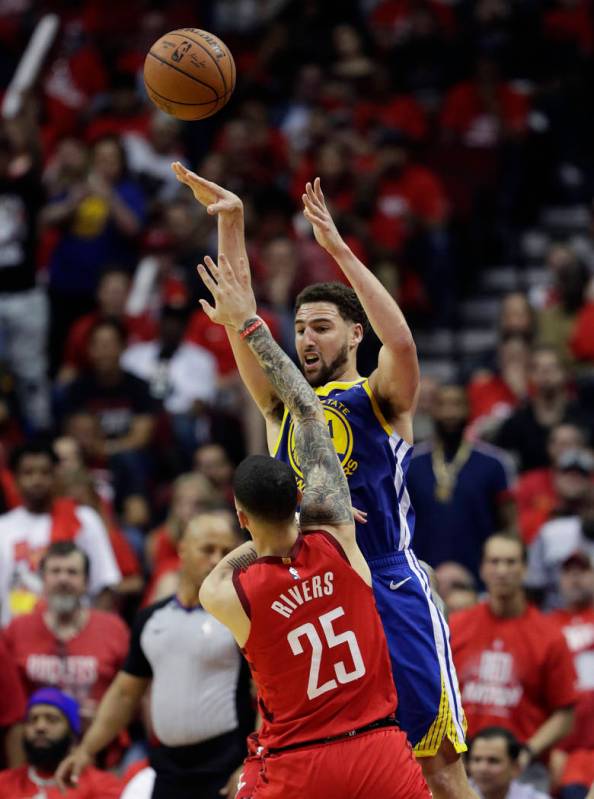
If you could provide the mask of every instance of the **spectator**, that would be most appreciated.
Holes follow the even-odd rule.
[[[456,561],[478,577],[482,544],[497,528],[514,526],[515,508],[511,492],[513,479],[506,455],[495,448],[478,442],[472,443],[463,437],[468,422],[469,412],[465,389],[455,385],[443,385],[437,390],[432,411],[435,428],[434,439],[417,446],[410,463],[407,478],[408,488],[416,515],[415,528],[415,553],[435,567],[446,561]]]
[[[147,595],[152,596],[156,582],[165,572],[177,570],[179,566],[179,557],[178,550],[179,542],[189,521],[199,514],[220,509],[223,504],[223,500],[211,483],[204,475],[192,473],[180,475],[174,482],[169,512],[164,524],[149,533],[146,544],[145,555],[153,579],[147,590]]]
[[[0,637],[0,773],[3,768],[18,766],[24,760],[21,740],[22,736],[21,722],[25,714],[26,698],[15,663],[2,637]]]
[[[556,269],[555,276],[555,284],[554,288],[556,300],[537,312],[537,340],[539,344],[550,347],[556,351],[565,367],[573,365],[573,358],[570,346],[570,339],[577,321],[578,314],[585,302],[585,293],[590,277],[587,267],[572,252],[570,257]]]
[[[472,740],[468,757],[468,770],[473,786],[481,799],[550,799],[546,795],[536,790],[530,785],[520,783],[516,780],[522,770],[520,765],[521,745],[513,733],[504,727],[493,726],[482,729]]]
[[[529,346],[523,336],[510,336],[500,340],[497,352],[497,368],[495,372],[488,370],[480,370],[474,373],[468,388],[468,393],[473,434],[479,437],[491,438],[504,420],[510,416],[517,406],[528,397],[528,368],[530,353]]]
[[[116,614],[89,608],[86,604],[90,563],[87,554],[71,541],[58,541],[49,546],[41,562],[45,607],[36,608],[32,613],[13,619],[4,632],[7,645],[17,665],[22,683],[28,696],[43,686],[53,686],[77,699],[83,724],[89,724],[94,717],[97,706],[125,659],[129,641],[128,629]]]
[[[89,508],[76,507],[72,500],[54,497],[56,457],[50,447],[34,442],[23,446],[13,454],[12,465],[24,505],[0,516],[0,619],[4,627],[13,616],[29,612],[36,606],[42,589],[42,584],[38,571],[39,564],[49,545],[56,541],[75,541],[90,559],[89,594],[96,599],[105,590],[118,584],[121,577],[114,558],[107,532],[97,514]]]
[[[498,329],[500,339],[517,336],[523,337],[527,343],[532,343],[535,335],[536,320],[534,311],[526,295],[520,292],[510,292],[503,297],[500,307]]]
[[[495,439],[497,445],[513,453],[518,459],[520,472],[545,467],[548,463],[547,447],[546,443],[550,430],[556,425],[567,422],[587,425],[587,420],[578,405],[569,397],[566,375],[557,352],[549,347],[538,347],[533,352],[530,364],[529,379],[533,391],[532,396],[509,417],[500,429]]]
[[[94,722],[73,754],[61,764],[58,783],[63,786],[83,771],[93,759],[131,720],[152,678],[151,703],[152,724],[159,743],[151,748],[150,762],[157,774],[152,799],[188,799],[196,796],[198,783],[203,799],[216,799],[241,761],[245,749],[238,701],[250,699],[241,679],[244,663],[231,634],[199,606],[198,592],[203,580],[221,558],[237,545],[237,535],[189,525],[180,543],[181,566],[179,587],[176,594],[141,611],[134,626],[128,659],[103,699]]]
[[[443,601],[448,614],[474,606],[478,600],[476,582],[470,571],[460,564],[446,561],[441,564],[435,571],[437,593]]]
[[[571,497],[567,496],[562,499],[558,493],[555,478],[555,470],[563,453],[572,449],[583,449],[587,443],[582,429],[571,423],[562,423],[551,428],[547,441],[548,467],[529,470],[520,475],[516,485],[515,494],[518,507],[518,522],[522,537],[526,544],[531,543],[541,527],[550,517],[553,512],[565,515],[567,510],[564,499],[571,501]]]
[[[549,617],[560,629],[573,656],[578,678],[578,702],[576,706],[574,728],[571,734],[559,743],[552,760],[556,773],[561,775],[560,783],[569,785],[577,766],[589,753],[592,777],[594,779],[594,728],[592,722],[594,708],[594,562],[580,550],[570,555],[562,564],[559,579],[560,592],[563,602],[563,608],[553,612]],[[584,780],[584,786],[590,783]]]
[[[171,168],[171,162],[179,160],[187,166],[180,143],[181,123],[173,117],[156,110],[151,117],[147,136],[143,135],[139,132],[129,132],[124,135],[123,140],[130,169],[138,178],[148,195],[161,203],[171,201],[177,193],[179,186]]]
[[[179,586],[180,578],[180,564],[181,560],[179,552],[184,536],[183,532],[178,547],[178,553],[176,558],[169,559],[165,565],[160,569],[158,577],[156,575],[148,597],[148,602],[153,603],[165,598],[176,592]],[[198,535],[204,532],[213,537],[224,537],[234,533],[234,518],[229,511],[218,511],[204,512],[191,519],[187,526],[191,526]]]
[[[23,736],[27,762],[23,766],[0,772],[0,796],[24,799],[59,799],[63,796],[56,784],[55,773],[60,762],[73,747],[81,732],[81,725],[78,702],[56,688],[44,688],[35,692],[28,701]],[[122,788],[120,781],[112,774],[89,767],[69,794],[72,799],[119,799]]]
[[[520,539],[509,534],[497,533],[485,541],[481,575],[487,589],[487,599],[473,608],[451,615],[450,622],[452,651],[471,737],[487,727],[499,725],[513,732],[523,745],[520,762],[522,768],[543,755],[571,730],[576,697],[574,664],[563,637],[537,609],[527,604],[522,585],[525,572],[525,549]]]
[[[209,410],[215,399],[217,388],[217,374],[216,361],[208,351],[196,345],[184,340],[190,310],[184,305],[167,305],[162,308],[160,323],[159,338],[130,346],[122,353],[121,364],[124,369],[147,383],[153,399],[162,403],[168,415],[177,448],[184,454],[187,467],[191,462],[191,456],[198,445],[208,439],[210,433]]]
[[[101,270],[109,263],[120,263],[132,268],[136,259],[135,243],[144,223],[144,197],[139,187],[127,176],[125,154],[118,138],[110,136],[96,142],[93,147],[90,171],[83,185],[73,188],[68,194],[55,197],[43,211],[44,225],[60,228],[61,236],[52,254],[49,266],[50,274],[50,295],[52,306],[52,350],[59,364],[68,329],[74,320],[93,308],[96,290]]]
[[[156,325],[147,313],[135,316],[126,313],[126,303],[130,287],[130,274],[122,267],[112,266],[105,269],[99,279],[97,291],[97,310],[83,316],[72,325],[67,337],[64,356],[58,377],[59,382],[66,383],[78,377],[80,373],[89,367],[88,356],[88,348],[89,336],[94,326],[99,320],[114,319],[121,321],[127,331],[127,344],[131,345],[141,341],[151,340],[156,333]]]
[[[207,478],[221,496],[226,500],[231,508],[234,504],[233,498],[232,481],[234,467],[227,453],[221,445],[211,443],[202,445],[195,451],[193,459],[194,472],[203,475]]]
[[[48,327],[48,307],[45,292],[37,286],[36,269],[37,226],[43,200],[40,172],[40,154],[36,124],[31,122],[31,108],[18,119],[0,125],[0,330],[5,358],[17,381],[17,391],[23,413],[30,427],[35,430],[46,430],[50,423],[49,388],[47,378],[46,340]]]
[[[122,369],[120,363],[126,340],[126,334],[122,325],[114,320],[97,321],[90,333],[88,355],[92,368],[67,388],[63,411],[64,416],[88,411],[97,417],[100,427],[98,438],[90,444],[95,461],[107,463],[113,474],[117,504],[121,504],[131,494],[145,495],[150,466],[147,451],[153,435],[156,406],[144,381]]]
[[[568,497],[567,508],[573,515],[551,520],[541,528],[529,549],[528,570],[526,577],[526,586],[542,595],[542,600],[546,608],[559,607],[561,598],[559,592],[559,578],[561,566],[564,560],[574,552],[579,550],[594,557],[594,486],[591,479],[594,474],[594,457],[586,450],[569,450],[560,457],[558,470],[563,481],[562,492]]]

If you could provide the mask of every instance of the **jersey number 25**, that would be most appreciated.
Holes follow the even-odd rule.
[[[289,633],[287,638],[293,654],[297,656],[303,654],[304,650],[301,639],[305,637],[309,640],[312,651],[307,693],[309,699],[312,700],[327,692],[338,688],[338,684],[346,684],[363,677],[366,671],[358,644],[354,632],[350,630],[339,633],[335,632],[332,625],[334,621],[344,615],[343,607],[338,607],[333,610],[320,616],[318,621],[321,626],[325,640],[323,641],[313,623],[308,622],[296,628]],[[329,649],[342,644],[348,644],[354,667],[353,671],[347,671],[343,661],[334,662],[334,672],[337,679],[331,679],[319,686],[319,674],[325,644]]]

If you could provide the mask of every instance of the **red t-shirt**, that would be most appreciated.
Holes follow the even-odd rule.
[[[276,747],[340,734],[386,717],[395,712],[397,702],[385,638],[371,589],[352,568],[339,544],[328,532],[316,531],[299,536],[289,557],[261,557],[246,569],[234,572],[234,583],[245,610],[251,620],[251,630],[244,649],[258,692],[259,707],[263,722],[259,737],[264,745]]]
[[[569,343],[572,352],[577,360],[589,362],[594,362],[594,302],[590,302],[583,306],[578,313],[574,324]]]
[[[49,799],[64,799],[64,795],[56,785],[49,784],[42,788],[30,779],[28,765],[0,772],[0,799],[35,799],[41,795]],[[67,795],[68,799],[119,799],[123,788],[122,782],[112,773],[104,772],[89,766],[81,775],[77,787],[68,790]],[[46,779],[50,779],[50,775],[39,775]]]
[[[58,641],[46,625],[41,610],[37,610],[32,613],[13,619],[4,632],[6,643],[17,665],[22,682],[28,695],[46,685],[55,686],[73,696],[92,713],[124,662],[128,652],[129,632],[124,622],[115,614],[97,610],[90,610],[87,624],[75,637],[65,642]]]
[[[26,708],[26,698],[19,677],[15,662],[3,638],[0,637],[0,728],[9,727],[23,719]]]
[[[557,495],[554,485],[552,469],[548,468],[530,470],[519,476],[515,489],[515,495],[518,513],[518,523],[523,540],[526,544],[530,544],[536,536],[540,528],[549,518],[557,502]]]
[[[470,407],[470,420],[473,421],[482,416],[488,416],[494,414],[502,415],[509,412],[519,404],[518,398],[500,376],[492,374],[473,378],[468,387],[468,396]]]
[[[512,618],[497,618],[485,602],[472,608],[453,614],[450,620],[452,651],[460,685],[463,706],[467,716],[470,736],[489,726],[502,726],[509,729],[523,742],[527,741],[555,710],[576,704],[577,699],[575,670],[573,660],[562,635],[546,616],[532,606],[528,606],[521,616]]]
[[[378,188],[376,205],[371,225],[372,236],[377,243],[385,248],[399,250],[403,245],[411,230],[411,217],[427,224],[440,223],[445,220],[447,213],[447,203],[444,190],[438,177],[425,167],[411,164],[406,166],[398,177],[383,179]]]
[[[575,713],[574,729],[557,747],[566,751],[570,751],[584,748],[594,750],[594,606],[578,613],[567,610],[558,610],[550,613],[549,617],[563,634],[573,658],[578,678],[577,688],[579,693]]]

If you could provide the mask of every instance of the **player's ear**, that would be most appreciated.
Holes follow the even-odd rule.
[[[360,323],[355,323],[351,325],[350,340],[350,347],[352,348],[357,347],[361,343],[363,336],[364,332],[363,327]]]

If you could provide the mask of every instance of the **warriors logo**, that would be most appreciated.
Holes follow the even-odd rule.
[[[349,463],[353,447],[353,436],[352,429],[344,413],[336,408],[324,404],[324,413],[328,426],[329,432],[343,468],[348,473],[347,467]],[[288,449],[290,464],[297,475],[301,478],[303,477],[297,457],[295,449],[295,442],[294,425],[291,420],[288,436]]]

